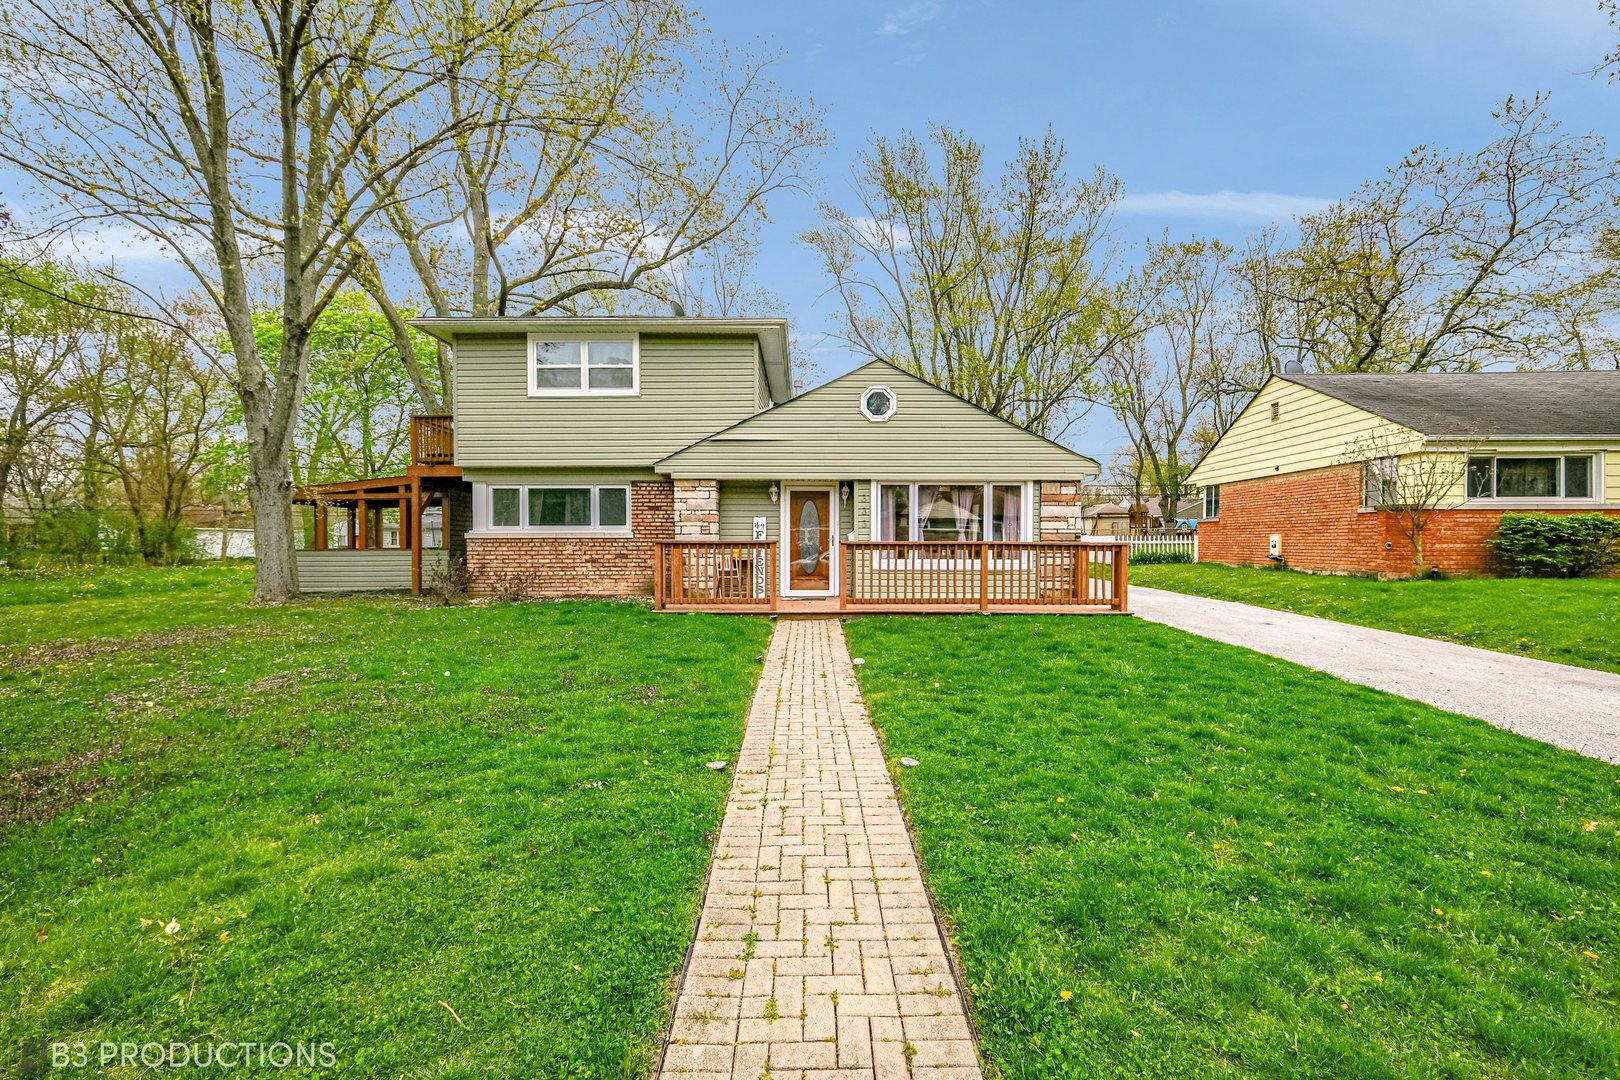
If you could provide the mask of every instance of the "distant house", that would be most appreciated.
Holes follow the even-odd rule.
[[[1424,563],[1449,573],[1490,573],[1496,568],[1488,542],[1504,511],[1620,513],[1620,372],[1493,372],[1442,374],[1278,374],[1270,378],[1198,464],[1190,479],[1205,489],[1205,505],[1199,529],[1201,561],[1255,565],[1278,559],[1298,569],[1404,575],[1414,571],[1413,549],[1393,506],[1413,503],[1410,477],[1421,472],[1440,486],[1423,531]]]
[[[1202,501],[1198,498],[1185,499],[1177,505],[1175,512],[1167,522],[1161,513],[1159,496],[1149,496],[1137,501],[1127,498],[1086,505],[1085,510],[1088,535],[1096,537],[1124,537],[1145,532],[1167,532],[1190,531],[1201,515]]]

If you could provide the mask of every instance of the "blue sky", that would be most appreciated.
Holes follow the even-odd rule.
[[[1128,251],[1165,231],[1240,240],[1251,230],[1344,195],[1421,143],[1466,151],[1493,138],[1492,107],[1506,96],[1551,92],[1550,110],[1570,131],[1610,133],[1620,112],[1620,88],[1590,74],[1614,39],[1594,0],[1224,0],[998,4],[981,0],[903,0],[874,3],[711,0],[700,5],[715,30],[734,44],[761,43],[782,55],[774,74],[787,90],[810,95],[823,108],[832,146],[820,165],[821,194],[849,203],[851,160],[869,137],[941,122],[964,130],[987,146],[990,161],[1004,160],[1020,135],[1039,134],[1049,123],[1067,145],[1074,173],[1100,164],[1123,180],[1127,197],[1114,222],[1119,244]],[[835,309],[813,255],[795,237],[814,220],[812,199],[780,199],[759,269],[760,282],[785,301],[801,346],[829,376],[848,369],[858,358],[827,337]],[[1068,441],[1103,461],[1121,439],[1114,423],[1094,411]]]

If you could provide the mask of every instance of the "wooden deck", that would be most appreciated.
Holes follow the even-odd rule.
[[[654,601],[658,610],[787,615],[944,614],[1127,614],[1127,547],[1124,543],[1065,541],[1019,542],[847,542],[840,544],[835,594],[810,598],[781,595],[777,541],[688,540],[659,542],[655,558]]]

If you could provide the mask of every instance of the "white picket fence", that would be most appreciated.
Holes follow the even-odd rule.
[[[1144,552],[1174,551],[1187,553],[1193,562],[1198,562],[1197,533],[1135,533],[1122,536],[1102,536],[1086,537],[1085,539],[1100,542],[1118,542],[1123,541],[1128,544],[1129,552],[1133,555]]]

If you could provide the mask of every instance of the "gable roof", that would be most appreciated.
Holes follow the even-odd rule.
[[[749,318],[674,316],[452,316],[411,319],[411,324],[434,338],[453,345],[456,334],[502,333],[629,333],[675,335],[744,335],[756,338],[773,400],[783,402],[794,396],[786,318]]]
[[[1620,436],[1620,371],[1536,371],[1518,372],[1367,374],[1280,374],[1276,376],[1433,437],[1488,438],[1515,437],[1583,438]]]
[[[1098,462],[997,416],[884,360],[875,360],[811,390],[739,422],[662,459],[655,468],[680,478],[743,479],[825,476],[885,480],[937,479],[943,482],[1070,478],[1096,474]],[[887,421],[873,422],[861,414],[860,399],[874,385],[890,387],[897,407]]]

